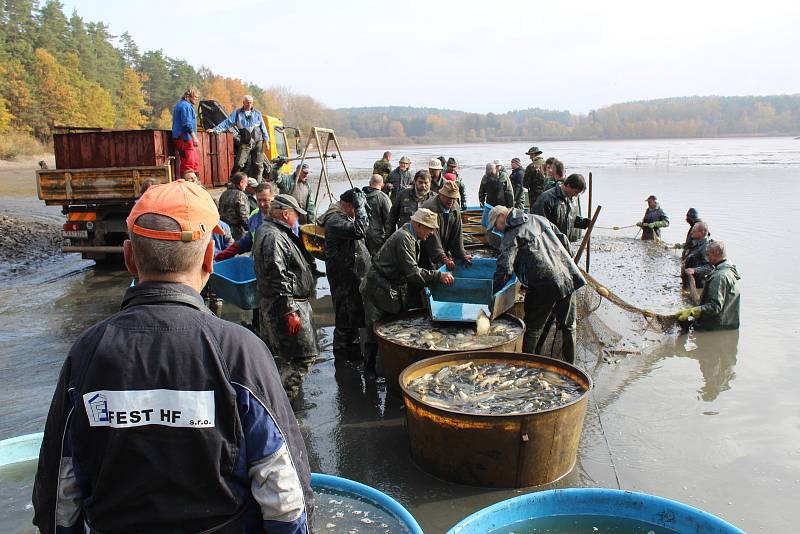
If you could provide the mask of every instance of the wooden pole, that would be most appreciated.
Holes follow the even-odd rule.
[[[596,221],[598,217],[601,210],[602,206],[598,206],[595,211],[588,229],[587,230],[582,242],[574,258],[574,262],[578,264],[589,240]]]
[[[593,179],[592,172],[589,172],[588,195],[588,213],[591,214],[592,212],[592,205]],[[590,237],[587,243],[586,258],[585,266],[586,264],[586,272],[589,273],[590,271],[591,242],[591,241]]]

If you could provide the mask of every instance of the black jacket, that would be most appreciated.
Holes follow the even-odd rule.
[[[95,532],[268,532],[279,527],[291,532],[306,533],[313,506],[307,451],[269,350],[260,339],[244,328],[212,316],[195,290],[175,283],[146,282],[127,290],[121,311],[87,330],[75,343],[63,366],[48,415],[33,494],[34,522],[44,534],[83,532],[84,521]]]

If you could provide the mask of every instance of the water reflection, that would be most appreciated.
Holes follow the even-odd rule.
[[[680,335],[670,342],[659,347],[654,353],[658,360],[671,357],[689,358],[697,361],[705,384],[698,390],[698,398],[706,402],[714,401],[721,393],[731,389],[731,383],[736,377],[734,369],[737,362],[739,335],[739,330],[725,330],[710,332],[696,332],[692,334],[696,348],[687,345],[686,341],[690,334],[686,333]]]

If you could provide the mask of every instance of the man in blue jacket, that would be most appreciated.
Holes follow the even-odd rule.
[[[253,532],[309,534],[313,507],[307,451],[271,355],[259,338],[242,327],[214,317],[203,304],[199,293],[212,272],[212,232],[218,232],[219,215],[209,194],[199,186],[182,180],[152,187],[138,201],[127,220],[130,239],[123,242],[126,267],[139,278],[139,284],[126,291],[121,311],[85,331],[77,340],[64,363],[48,415],[33,494],[34,522],[43,534],[98,532],[189,532],[246,533]]]
[[[195,107],[199,101],[199,91],[191,86],[184,94],[182,98],[175,106],[172,113],[172,135],[174,146],[179,157],[179,176],[183,177],[189,170],[199,174],[199,159],[196,148],[199,144],[197,133],[197,123]]]
[[[261,180],[264,167],[264,151],[269,149],[269,136],[261,112],[253,108],[254,99],[250,94],[243,97],[242,107],[237,109],[224,121],[211,130],[211,133],[218,134],[232,127],[236,128],[236,136],[238,140],[238,146],[235,163],[236,169],[247,173],[249,160],[252,154],[255,168],[254,178]]]

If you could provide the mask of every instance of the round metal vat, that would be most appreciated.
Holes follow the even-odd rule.
[[[406,408],[406,421],[412,457],[421,468],[435,476],[448,481],[473,486],[503,488],[536,486],[556,481],[569,473],[575,465],[577,450],[592,384],[591,378],[581,370],[563,361],[531,354],[512,354],[501,352],[462,352],[433,357],[411,365],[402,372],[399,380]],[[409,393],[407,386],[411,381],[427,373],[436,372],[444,366],[463,363],[470,360],[477,364],[498,362],[532,366],[555,372],[575,380],[585,389],[585,393],[569,403],[553,409],[517,415],[479,415],[434,407],[424,403]]]
[[[306,249],[314,258],[325,261],[325,228],[315,224],[305,224],[300,226],[300,236]]]
[[[398,343],[382,336],[379,331],[382,325],[401,318],[406,318],[429,315],[427,310],[414,310],[402,316],[395,316],[378,321],[374,324],[374,330],[378,343],[382,364],[383,374],[391,390],[400,393],[399,379],[401,372],[410,365],[424,359],[445,354],[452,353],[452,349],[437,350],[417,348]],[[487,347],[478,351],[509,352],[519,352],[522,347],[523,338],[525,327],[523,321],[508,314],[499,316],[517,323],[522,329],[521,333],[517,338],[500,345]]]

